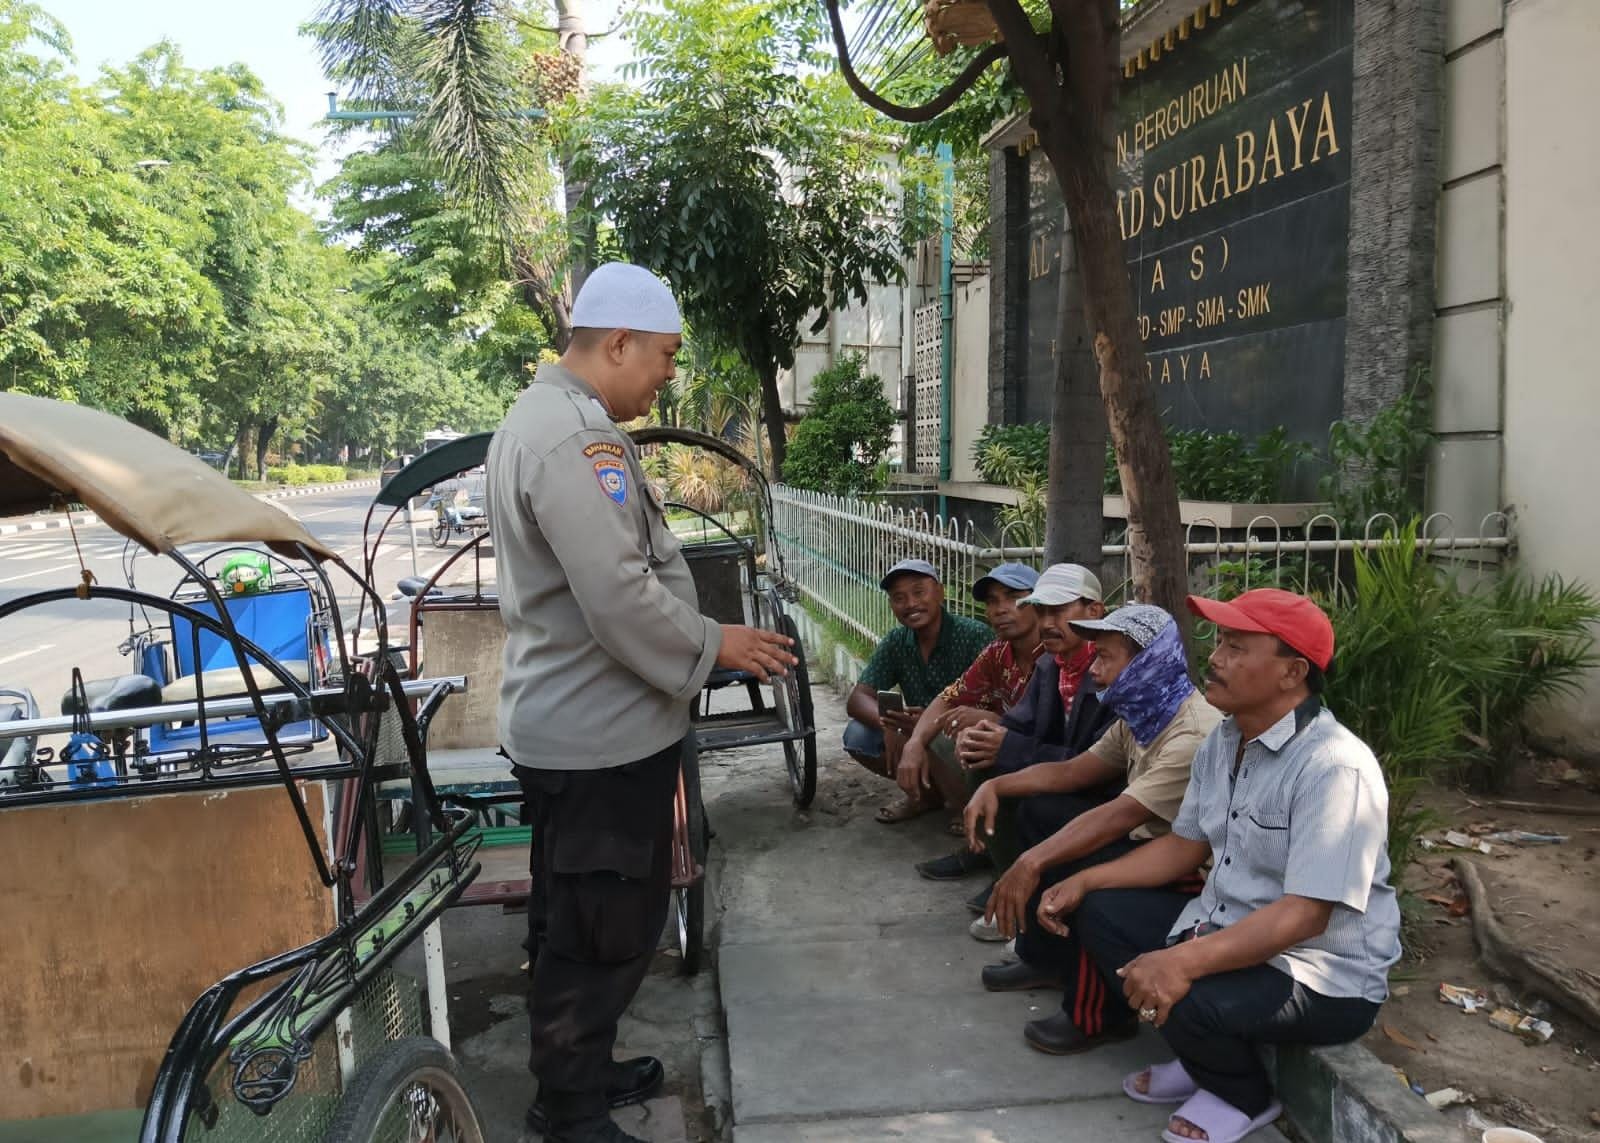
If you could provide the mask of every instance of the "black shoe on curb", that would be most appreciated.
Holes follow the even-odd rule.
[[[989,868],[991,863],[987,856],[964,847],[956,852],[937,858],[917,863],[914,868],[923,878],[936,881],[948,881],[959,880]]]
[[[978,916],[982,916],[986,910],[994,885],[991,883],[964,903],[968,911]]]
[[[1036,967],[1018,959],[984,966],[981,973],[982,984],[987,991],[997,992],[1043,989],[1060,989],[1062,985],[1058,974]]]
[[[545,1143],[648,1143],[646,1141],[625,1131],[614,1123],[607,1115],[574,1122],[551,1129],[534,1128],[543,1138]]]
[[[658,1092],[664,1082],[664,1068],[659,1059],[651,1056],[642,1056],[614,1063],[612,1074],[605,1093],[609,1107],[618,1108],[643,1102]],[[525,1115],[527,1126],[543,1135],[549,1126],[545,1107],[536,1099]],[[632,1138],[625,1135],[621,1139]]]
[[[1024,1028],[1024,1037],[1030,1047],[1047,1054],[1058,1055],[1070,1055],[1086,1051],[1104,1044],[1130,1039],[1138,1033],[1138,1022],[1131,1019],[1117,1022],[1093,1036],[1085,1035],[1065,1011],[1059,1011],[1051,1016],[1027,1022]]]

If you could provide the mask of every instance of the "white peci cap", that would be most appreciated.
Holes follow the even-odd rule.
[[[680,311],[669,287],[657,276],[643,267],[627,263],[611,262],[597,267],[588,277],[574,301],[571,313],[571,324],[574,328],[627,329],[639,332],[682,334],[682,321]]]

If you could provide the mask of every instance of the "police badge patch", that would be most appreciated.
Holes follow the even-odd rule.
[[[610,458],[605,458],[594,462],[594,470],[598,483],[607,496],[620,506],[626,504],[628,494],[627,471],[622,461]]]

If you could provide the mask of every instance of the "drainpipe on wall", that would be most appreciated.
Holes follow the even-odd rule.
[[[940,451],[939,478],[941,482],[948,481],[952,473],[952,454],[953,308],[953,274],[954,182],[953,153],[950,143],[940,143],[937,150],[942,176],[942,205],[940,271],[941,354],[940,425]],[[939,499],[939,514],[947,517],[945,495],[941,492]]]

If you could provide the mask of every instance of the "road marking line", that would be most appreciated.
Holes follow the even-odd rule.
[[[35,558],[64,550],[63,546],[55,543],[30,544],[14,549],[0,549],[0,558],[5,558],[22,560]]]
[[[66,564],[51,568],[42,568],[18,575],[0,579],[0,583],[7,583],[39,575],[74,569],[77,564]]]
[[[0,657],[0,665],[8,664],[33,654],[54,648],[54,644],[46,644],[37,646],[31,649]]]
[[[302,520],[315,518],[321,516],[344,510],[346,510],[343,506],[307,513],[300,514],[296,517]]]

